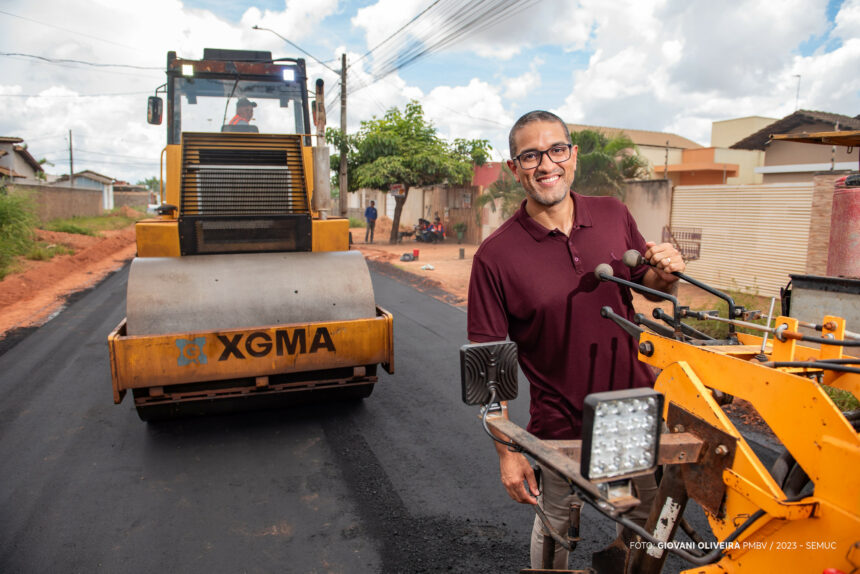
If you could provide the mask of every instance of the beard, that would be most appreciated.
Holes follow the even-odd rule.
[[[543,196],[538,194],[532,190],[526,189],[524,188],[528,197],[540,205],[547,207],[551,207],[556,205],[563,201],[569,194],[570,190],[568,189],[563,192],[559,192],[553,195]]]

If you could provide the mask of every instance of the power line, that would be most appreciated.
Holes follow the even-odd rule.
[[[0,94],[0,97],[20,97],[49,98],[83,98],[106,97],[117,97],[136,96],[148,94],[152,94],[150,90],[145,92],[108,93],[98,94],[59,94],[55,95],[49,94]]]
[[[143,161],[157,161],[155,160],[147,160],[139,156],[133,156],[103,152],[88,150],[77,147],[75,151],[90,154],[100,155],[109,157],[124,158]]]
[[[314,56],[293,42],[289,40],[277,32],[271,29],[258,26],[259,25],[254,25],[251,29],[263,31],[268,31],[274,34],[286,42],[306,55],[319,64],[336,74],[340,75],[340,72],[333,69],[325,63]]]
[[[456,114],[480,121],[493,124],[504,127],[507,127],[511,124],[507,123],[502,123],[495,120],[490,119],[472,115],[466,112],[461,111],[447,106],[438,102],[433,103]]]
[[[151,66],[139,66],[127,64],[112,64],[98,63],[73,59],[56,59],[32,54],[9,52],[0,52],[0,56],[12,56],[23,57],[41,60],[46,62],[58,64],[66,64],[70,63],[86,65],[96,67],[108,67],[125,68],[145,70],[162,70],[163,68]]]
[[[73,34],[103,42],[135,51],[141,53],[143,52],[136,48],[87,34],[86,34],[58,26],[31,18],[14,14],[0,9],[0,14],[24,20],[63,31]]]
[[[426,14],[430,8],[437,7],[438,16],[445,21],[445,25],[434,29],[429,33],[408,42],[401,43],[386,50],[390,55],[382,59],[376,66],[378,71],[373,76],[373,80],[353,87],[348,93],[354,93],[413,63],[422,57],[441,50],[457,42],[469,31],[474,33],[485,30],[512,17],[517,13],[536,4],[539,0],[527,0],[516,3],[511,3],[504,0],[487,1],[481,0],[464,5],[460,5],[449,0],[444,5],[434,4],[425,11]]]
[[[29,57],[29,59],[34,60],[38,64],[49,64],[53,66],[59,66],[63,68],[70,68],[73,70],[82,70],[81,66],[76,64],[81,64],[93,66],[101,68],[109,66],[113,68],[114,64],[102,64],[73,60],[68,63],[61,60],[56,60],[52,61],[50,58],[46,58],[29,54],[24,54],[2,53],[0,56],[9,56],[13,58]],[[151,79],[153,75],[134,74],[126,72],[122,72],[115,70],[99,70],[99,73],[120,75],[123,76],[132,76]],[[161,70],[162,68],[140,68],[144,69]],[[129,66],[115,65],[117,66],[134,68],[139,66]]]
[[[425,13],[438,4],[442,0],[436,0],[407,22],[397,30],[372,48],[350,65],[350,66],[359,62],[365,58],[412,24],[425,14]]]
[[[132,68],[136,70],[159,70],[163,69],[155,66],[135,66],[131,64],[101,64],[97,62],[88,62],[84,60],[74,60],[62,58],[47,58],[44,56],[38,56],[34,54],[23,54],[19,52],[0,52],[0,56],[19,56],[23,58],[32,58],[55,64],[82,64],[86,66],[93,66],[99,68]]]

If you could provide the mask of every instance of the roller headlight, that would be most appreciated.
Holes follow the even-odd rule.
[[[663,403],[663,395],[652,389],[645,388],[596,393],[587,396],[584,403],[581,466],[581,475],[590,480],[606,480],[626,475],[636,474],[653,469],[657,462]]]

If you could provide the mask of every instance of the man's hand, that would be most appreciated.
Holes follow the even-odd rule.
[[[674,291],[678,277],[671,273],[676,272],[684,272],[686,266],[680,253],[669,243],[656,244],[655,242],[646,242],[647,250],[643,256],[652,266],[643,277],[642,284],[647,287],[665,292]]]
[[[659,275],[665,282],[673,282],[678,280],[677,276],[672,275],[673,272],[682,272],[687,268],[680,253],[669,243],[656,244],[655,242],[646,242],[647,251],[643,255],[659,273]]]
[[[501,480],[510,497],[517,502],[527,504],[537,504],[538,485],[532,468],[527,459],[522,454],[508,451],[499,452]],[[524,483],[528,483],[528,491],[527,491]]]

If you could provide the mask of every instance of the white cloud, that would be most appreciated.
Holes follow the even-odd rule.
[[[427,96],[422,103],[428,118],[433,121],[441,135],[449,139],[457,137],[471,139],[489,139],[487,134],[501,130],[507,130],[514,120],[504,106],[499,88],[477,79],[472,79],[467,86],[441,86],[433,89]]]
[[[252,7],[246,10],[241,19],[241,25],[244,30],[256,25],[260,25],[274,30],[294,42],[299,42],[313,34],[321,22],[327,17],[336,12],[338,5],[338,0],[285,0],[285,10],[281,11],[265,10],[261,12],[258,8]]]
[[[15,111],[0,116],[0,135],[17,135],[32,140],[32,153],[58,160],[57,172],[64,171],[68,129],[74,129],[75,145],[85,151],[75,165],[131,180],[154,175],[165,129],[144,124],[145,99],[164,79],[165,53],[171,49],[188,58],[201,58],[204,47],[268,50],[278,55],[299,55],[272,33],[250,30],[256,24],[275,30],[338,68],[340,53],[349,53],[348,128],[355,132],[361,121],[417,98],[444,137],[487,138],[505,156],[507,130],[519,114],[534,108],[551,109],[569,121],[634,129],[669,130],[707,144],[711,121],[746,115],[784,116],[794,110],[797,76],[801,74],[800,107],[856,115],[860,109],[860,37],[860,0],[845,0],[833,22],[826,21],[827,0],[788,0],[776,3],[750,0],[719,4],[703,0],[560,0],[514,5],[490,26],[473,28],[445,50],[452,60],[467,57],[472,74],[455,82],[443,73],[414,86],[396,73],[374,82],[374,74],[392,54],[383,47],[364,60],[361,56],[428,6],[427,0],[380,0],[361,6],[329,0],[284,0],[280,11],[262,7],[249,0],[238,0],[240,8],[225,16],[214,0],[201,0],[213,10],[188,7],[197,0],[152,0],[144,7],[138,2],[42,0],[37,11],[25,0],[10,0],[3,10],[56,25],[65,30],[0,16],[0,38],[6,39],[5,50],[51,57],[156,67],[150,70],[61,66],[17,58],[5,58],[0,100]],[[308,79],[325,78],[329,126],[339,126],[338,75],[307,58]],[[443,31],[446,23],[432,10],[410,27],[412,41]],[[38,97],[1,97],[8,94],[42,94]],[[136,95],[109,97],[113,92]],[[409,70],[420,70],[420,61]]]
[[[13,98],[17,113],[0,116],[0,134],[32,138],[30,149],[36,157],[48,156],[56,165],[54,172],[67,172],[68,129],[73,130],[75,148],[81,150],[75,157],[75,171],[88,168],[117,178],[135,180],[156,175],[166,128],[145,124],[145,98],[164,82],[165,53],[170,50],[190,59],[201,58],[205,47],[237,48],[270,51],[278,55],[296,53],[270,32],[250,30],[253,24],[265,25],[297,42],[319,31],[320,22],[337,9],[337,0],[286,0],[282,12],[249,7],[237,23],[208,10],[191,8],[178,0],[151,0],[146,4],[100,0],[85,3],[47,0],[35,12],[31,3],[19,1],[5,7],[8,11],[49,25],[8,17],[0,19],[0,36],[9,39],[15,48],[6,50],[55,58],[152,67],[156,70],[91,67],[71,64],[55,65],[28,59],[8,58],[4,60],[4,77],[9,85],[0,86],[0,94],[11,90],[40,97]],[[325,76],[331,86],[333,74],[312,62],[308,62],[309,73]],[[115,93],[133,93],[129,96],[106,96]],[[98,97],[79,97],[98,93]]]
[[[503,97],[510,100],[521,100],[538,89],[541,85],[541,76],[538,68],[544,61],[537,57],[530,65],[528,71],[517,77],[501,79],[505,89]]]
[[[726,4],[701,1],[669,0],[650,2],[588,4],[596,23],[588,48],[594,49],[586,69],[573,72],[573,90],[559,110],[568,120],[597,125],[672,131],[704,143],[709,139],[710,121],[753,114],[781,117],[793,111],[797,74],[802,74],[801,106],[854,115],[858,106],[858,82],[855,69],[860,69],[856,32],[834,51],[802,57],[797,54],[803,41],[827,36],[826,0],[769,3],[750,0]],[[845,30],[856,30],[857,0],[842,6],[833,35],[846,34]]]
[[[846,0],[841,7],[835,18],[835,27],[832,34],[835,38],[840,38],[845,40],[856,39],[858,35],[858,29],[860,29],[860,0]]]

